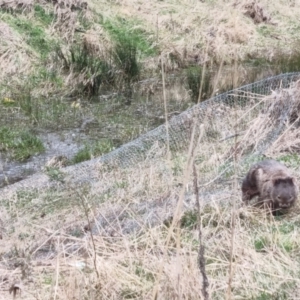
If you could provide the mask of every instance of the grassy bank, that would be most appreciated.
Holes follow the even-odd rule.
[[[295,299],[299,298],[300,246],[298,239],[299,229],[299,203],[285,214],[274,216],[254,207],[242,205],[239,182],[252,164],[262,158],[256,154],[261,145],[268,145],[263,155],[285,162],[299,180],[299,129],[296,117],[299,107],[299,88],[297,82],[292,88],[275,92],[265,97],[250,93],[251,101],[240,100],[243,105],[206,104],[207,120],[200,127],[199,139],[191,141],[192,146],[168,153],[168,147],[154,142],[144,161],[135,160],[132,151],[119,158],[121,163],[132,158],[132,164],[125,168],[119,167],[114,159],[109,166],[96,161],[63,169],[47,168],[49,180],[37,177],[23,185],[8,187],[2,191],[0,216],[2,221],[1,264],[4,279],[0,296],[6,299],[9,288],[22,289],[22,296],[26,299],[37,298],[42,294],[44,298],[69,299],[96,298],[119,299],[199,299],[203,290],[203,266],[199,267],[200,247],[199,229],[201,232],[201,240],[205,248],[204,257],[205,272],[209,283],[207,291],[211,299]],[[285,113],[284,128],[274,137],[274,129],[287,104],[289,109]],[[111,144],[105,143],[93,150],[100,151]],[[91,148],[86,148],[83,155],[90,155]],[[182,140],[182,135],[178,135],[178,143]]]
[[[16,0],[3,5],[0,11],[0,52],[6,54],[1,56],[0,63],[3,67],[0,76],[0,114],[19,122],[20,116],[25,126],[51,130],[80,127],[88,119],[93,119],[102,132],[100,138],[112,139],[111,127],[122,127],[122,134],[114,133],[122,144],[160,124],[164,114],[162,102],[161,71],[163,66],[168,84],[167,107],[171,115],[182,111],[197,101],[209,98],[213,94],[273,74],[299,70],[300,63],[297,38],[299,13],[298,9],[291,9],[292,3],[262,1],[258,4],[230,1],[185,1],[177,2],[171,1],[144,3],[129,0],[121,2],[93,1],[74,1],[70,6],[39,1],[18,6]],[[5,99],[13,99],[14,109],[2,105]],[[181,76],[175,84],[182,87],[173,86],[172,75]],[[92,140],[99,137],[91,133]],[[239,65],[237,72],[234,63]],[[199,98],[200,86],[202,90]]]
[[[296,84],[293,90],[275,93],[265,98],[253,93],[239,106],[220,104],[209,106],[203,121],[204,135],[193,151],[170,149],[154,142],[144,161],[136,161],[132,167],[120,168],[114,164],[107,166],[93,162],[64,169],[50,165],[40,177],[35,177],[21,188],[11,187],[1,190],[0,225],[1,230],[0,249],[0,298],[7,299],[10,293],[22,293],[22,299],[199,299],[203,293],[203,268],[199,267],[200,235],[205,247],[205,271],[209,283],[208,292],[211,299],[251,299],[255,300],[298,299],[300,294],[299,204],[285,215],[273,217],[260,210],[242,205],[239,182],[251,164],[261,158],[255,154],[261,145],[269,145],[263,155],[281,160],[299,174],[299,130],[298,126],[299,90]],[[22,8],[8,7],[0,11],[0,46],[1,52],[0,65],[5,67],[0,75],[1,146],[8,154],[23,158],[42,150],[41,145],[29,133],[32,128],[58,131],[65,128],[77,129],[76,134],[89,133],[95,142],[89,143],[74,157],[74,163],[105,153],[158,125],[199,100],[199,93],[219,92],[223,85],[222,71],[239,62],[268,67],[281,61],[282,67],[296,68],[298,61],[296,50],[299,10],[290,8],[291,3],[261,1],[259,7],[247,2],[221,1],[154,1],[142,3],[135,1],[96,1],[75,2],[73,7],[54,7],[52,3],[39,2]],[[234,86],[247,77],[242,66],[233,68],[230,85]],[[206,81],[199,85],[204,66],[209,72],[217,70],[208,81],[216,82],[206,89]],[[29,149],[27,142],[39,146],[29,153],[16,153],[16,145]],[[291,101],[287,115],[282,118],[282,105],[286,99]],[[160,79],[162,69],[169,75],[164,88]],[[284,126],[278,135],[272,131],[279,120]],[[171,76],[183,70],[186,86],[181,77]],[[190,132],[179,132],[178,139],[186,138]],[[26,128],[26,132],[10,130],[14,128]],[[127,153],[129,159],[140,153]],[[201,205],[197,209],[197,197]]]

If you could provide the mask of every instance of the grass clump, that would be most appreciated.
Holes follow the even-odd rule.
[[[94,157],[100,156],[113,150],[114,146],[112,141],[108,139],[104,139],[102,140],[97,142],[91,145],[90,144],[86,145],[85,146],[84,148],[77,152],[72,161],[74,164],[79,163],[83,161],[89,160]]]
[[[196,67],[192,66],[194,67],[190,67],[186,70],[187,84],[188,88],[190,91],[193,102],[197,103],[199,99],[199,96],[200,88],[202,89],[201,91],[200,100],[202,101],[209,98],[210,97],[212,92],[212,88],[210,82],[211,82],[211,78],[208,72],[207,72],[203,75],[203,71],[201,67],[197,66]],[[203,81],[202,82],[202,77],[203,77]]]
[[[266,251],[266,249],[270,244],[270,242],[267,237],[260,237],[256,239],[255,238],[254,245],[256,251],[261,252]]]
[[[198,211],[196,210],[189,210],[191,211],[186,211],[182,217],[180,221],[180,226],[183,228],[196,228],[198,219]]]
[[[276,66],[278,66],[279,72],[277,73],[295,72],[299,72],[300,70],[300,52],[297,50],[295,50],[293,53],[287,56],[286,54],[282,53],[279,52],[275,58],[273,64]],[[298,49],[299,44],[299,40],[294,47],[297,49]]]
[[[125,82],[128,84],[132,82],[137,80],[140,73],[140,67],[138,61],[138,51],[137,53],[138,48],[136,42],[132,39],[125,36],[123,37],[118,37],[117,43],[115,49],[115,60],[120,69],[124,72]]]
[[[52,22],[55,21],[55,16],[53,12],[54,11],[47,12],[41,5],[37,4],[34,7],[34,12],[35,16],[42,24],[47,26],[51,25]]]
[[[85,94],[89,97],[93,97],[99,95],[101,89],[106,88],[113,90],[124,91],[128,93],[130,98],[132,94],[132,84],[138,80],[141,72],[141,67],[139,61],[139,48],[138,43],[134,37],[128,34],[118,34],[114,36],[114,44],[103,52],[90,48],[85,42],[78,42],[71,45],[68,54],[62,50],[61,46],[56,46],[55,50],[58,58],[63,62],[65,71],[74,73],[74,78],[78,78],[76,85],[78,91]]]
[[[137,21],[130,20],[122,18],[118,18],[114,20],[108,20],[102,23],[102,25],[104,28],[117,43],[122,42],[122,41],[126,43],[130,42],[131,44],[135,45],[137,51],[146,56],[150,56],[154,55],[158,53],[158,49],[153,46],[153,42],[151,38],[149,38],[149,33],[147,33]]]
[[[31,74],[28,79],[29,83],[28,81],[29,86],[33,87],[36,86],[49,85],[59,89],[63,87],[63,79],[56,69],[50,68],[52,69],[46,69],[48,68],[41,66],[36,72]]]
[[[65,175],[59,168],[55,167],[46,167],[46,171],[47,175],[51,178],[51,180],[60,182],[64,182],[64,179]]]
[[[267,58],[263,57],[255,58],[256,59],[244,60],[245,64],[249,63],[249,64],[254,66],[255,68],[255,73],[257,74],[261,72],[265,69],[271,69],[273,73],[274,74],[278,74],[292,72],[299,72],[300,70],[300,53],[297,49],[294,52],[289,55],[281,51],[278,51],[273,59],[271,60]],[[298,46],[299,42],[297,42],[293,48],[298,49]],[[253,83],[253,80],[249,81]]]
[[[30,132],[26,130],[16,130],[3,126],[0,129],[0,151],[4,153],[11,159],[19,161],[23,161],[34,155],[41,153],[45,150],[44,146],[41,140]]]
[[[100,88],[104,85],[109,86],[113,86],[115,81],[115,71],[113,67],[111,58],[109,57],[103,58],[97,57],[90,53],[88,49],[82,44],[73,44],[70,49],[70,56],[64,54],[59,45],[55,50],[57,55],[64,63],[65,71],[70,72],[75,72],[78,76],[82,73],[84,80],[79,80],[77,89],[81,92],[90,96],[94,96],[98,95]]]

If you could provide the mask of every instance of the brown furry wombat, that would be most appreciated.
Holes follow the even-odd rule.
[[[295,178],[290,173],[286,166],[274,160],[264,160],[252,166],[244,179],[242,183],[242,189],[243,199],[247,204],[254,196],[259,196],[258,203],[269,209],[273,212],[277,210],[290,208],[295,202],[298,196],[298,187]]]

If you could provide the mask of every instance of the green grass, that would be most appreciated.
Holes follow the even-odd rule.
[[[261,72],[266,69],[270,69],[274,75],[283,73],[294,72],[300,72],[300,51],[295,50],[292,54],[288,55],[284,53],[279,51],[280,52],[275,53],[274,57],[271,61],[267,58],[261,57],[251,59],[247,59],[243,62],[244,66],[250,65],[255,67],[255,70],[251,71],[251,68],[248,73],[254,72],[253,73],[252,77],[255,78],[255,76]],[[297,42],[294,47],[294,49],[298,49],[299,42]],[[249,80],[251,81],[246,83],[250,83],[254,80]]]
[[[278,161],[279,161],[285,164],[287,167],[296,168],[299,166],[300,162],[300,156],[298,154],[294,153],[292,154],[288,154],[282,155],[278,157]]]
[[[153,38],[151,38],[151,33],[147,32],[142,28],[142,24],[137,20],[133,20],[121,18],[118,18],[114,20],[106,20],[101,24],[114,40],[118,42],[124,40],[130,41],[134,45],[135,45],[138,51],[145,56],[152,56],[158,54],[158,49],[152,45],[154,44]]]
[[[43,27],[39,24],[33,22],[29,19],[23,16],[18,16],[18,18],[6,13],[1,16],[7,23],[21,35],[29,46],[31,47],[44,58],[53,50],[53,40],[47,36]]]
[[[41,140],[27,130],[18,130],[12,129],[4,126],[0,128],[0,151],[5,154],[11,159],[19,161],[23,161],[34,155],[41,153],[45,150],[44,146]]]
[[[259,252],[265,251],[266,247],[268,247],[270,245],[270,241],[265,237],[260,237],[256,239],[255,238],[254,244],[255,250]]]
[[[269,25],[259,25],[257,28],[258,33],[262,35],[264,37],[269,37],[272,32],[272,27]]]
[[[190,92],[193,102],[197,103],[199,98],[199,93],[201,85],[202,77],[202,73],[203,71],[201,67],[197,66],[192,66],[194,67],[189,67],[186,71],[187,83],[187,87]],[[211,81],[211,77],[210,75],[207,71],[204,75],[203,80],[201,94],[201,101],[208,99],[211,95],[212,91],[212,87],[210,83]]]
[[[41,5],[37,4],[34,7],[34,14],[36,19],[40,21],[43,25],[47,26],[51,25],[52,22],[55,21],[56,18],[53,11],[47,12]]]
[[[81,150],[77,152],[77,153],[71,161],[75,164],[84,161],[89,160],[93,157],[95,157],[100,156],[113,150],[114,146],[112,141],[108,139],[104,139],[92,144],[88,144]]]
[[[282,300],[287,299],[285,293],[283,299],[282,296],[277,294],[275,295],[269,294],[271,293],[262,292],[261,294],[254,298],[250,298],[253,300]]]
[[[65,71],[69,72],[72,71],[78,74],[82,74],[86,80],[81,80],[77,87],[78,93],[83,93],[90,97],[98,95],[100,87],[104,86],[114,87],[116,80],[116,71],[113,65],[112,61],[112,57],[106,57],[105,59],[95,56],[89,52],[83,44],[78,44],[74,43],[70,48],[70,53],[68,56],[64,54],[59,44],[55,46],[55,51],[58,59],[62,60],[64,67]]]
[[[276,226],[270,227],[270,231],[268,234],[256,235],[254,242],[254,247],[257,252],[264,252],[268,251],[271,247],[277,247],[287,252],[292,252],[297,249],[298,246],[293,239],[294,231],[298,229],[296,229],[294,224],[283,220],[283,223],[280,223]],[[280,222],[279,220],[275,222]]]
[[[52,69],[41,66],[41,67],[36,70],[36,72],[31,74],[28,79],[28,84],[33,87],[35,87],[39,85],[47,84],[51,84],[57,89],[59,89],[63,87],[63,78],[58,74],[58,70],[52,68]]]
[[[181,228],[187,228],[191,229],[196,227],[197,226],[198,216],[198,211],[196,210],[189,210],[191,211],[186,211],[182,217],[180,221],[180,224]]]
[[[51,179],[51,180],[60,182],[64,182],[64,179],[65,175],[59,168],[53,167],[47,167],[46,169],[46,173]]]
[[[140,65],[138,61],[138,47],[136,42],[131,38],[124,36],[120,36],[115,47],[114,54],[114,60],[118,66],[121,71],[122,69],[124,79],[125,79],[126,88],[130,88],[130,84],[138,79],[140,72]]]
[[[82,44],[73,44],[70,49],[70,56],[66,58],[58,46],[56,50],[58,57],[63,58],[66,70],[72,70],[80,74],[84,74],[86,80],[78,86],[79,90],[90,96],[97,96],[100,88],[104,85],[111,89],[124,90],[131,93],[131,84],[138,79],[141,71],[141,67],[139,61],[139,45],[140,45],[135,36],[128,33],[126,34],[122,32],[115,35],[115,44],[112,50],[104,58],[96,56],[92,53]]]
[[[68,201],[65,201],[66,197],[59,191],[54,188],[42,193],[36,189],[29,190],[27,189],[17,191],[17,201],[15,201],[13,209],[8,200],[4,202],[5,207],[11,208],[10,213],[11,218],[18,218],[19,214],[16,213],[17,211],[22,214],[26,211],[26,214],[30,215],[32,220],[40,220],[41,215],[48,215],[53,213],[57,213],[64,209],[81,205],[79,195],[74,191],[70,191],[70,197],[68,197]],[[78,188],[77,191],[83,194],[87,192],[87,188],[83,188],[85,189]],[[51,179],[56,180],[56,177]],[[59,173],[63,175],[62,171]]]
[[[78,109],[73,109],[70,102],[67,102],[65,98],[58,95],[37,96],[33,96],[34,85],[36,87],[40,85],[41,89],[44,83],[50,86],[53,86],[53,90],[60,84],[62,84],[59,77],[54,74],[47,73],[46,72],[39,78],[37,74],[31,76],[20,86],[13,84],[1,87],[5,94],[5,91],[9,91],[10,96],[6,97],[0,98],[0,114],[7,114],[7,109],[5,108],[11,107],[18,111],[23,115],[22,122],[25,126],[30,127],[34,125],[40,128],[49,129],[64,128],[77,125],[76,117],[78,113]],[[13,110],[9,110],[12,119],[11,123],[19,127],[18,119],[15,119],[15,115]],[[5,125],[5,123],[0,120],[0,124]],[[45,80],[43,83],[43,77]]]
[[[153,273],[148,271],[149,270],[147,270],[141,265],[136,265],[135,274],[140,277],[143,277],[145,280],[146,281],[154,282],[155,281],[155,277]]]
[[[38,190],[34,189],[29,189],[31,190],[26,189],[28,190],[21,190],[17,191],[16,196],[17,199],[16,204],[18,209],[22,209],[27,206],[30,205],[32,200],[38,198],[39,195]],[[9,208],[10,206],[9,200],[7,199],[3,199],[5,200],[1,203],[5,206],[3,207]],[[13,212],[13,217],[17,216],[16,215],[15,216]]]

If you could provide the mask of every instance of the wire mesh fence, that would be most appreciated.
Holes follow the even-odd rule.
[[[287,73],[265,79],[227,92],[216,96],[195,106],[172,118],[166,123],[109,153],[97,158],[88,161],[64,168],[65,172],[71,174],[74,182],[90,182],[97,179],[96,171],[93,171],[93,166],[98,165],[118,166],[122,168],[132,166],[146,159],[149,160],[164,156],[169,150],[172,155],[189,148],[193,131],[196,140],[200,132],[200,124],[204,125],[204,136],[197,148],[196,160],[199,164],[201,173],[201,179],[204,184],[215,178],[224,178],[232,171],[234,158],[240,161],[251,161],[251,157],[257,157],[265,153],[270,145],[274,142],[286,127],[286,123],[293,113],[289,99],[276,104],[276,114],[273,106],[273,112],[271,105],[274,99],[263,97],[289,87],[300,78],[300,73]],[[260,136],[249,135],[249,129],[256,128],[252,121],[257,119],[261,120],[265,118],[268,125]],[[19,183],[20,187],[30,183],[30,186],[38,185],[38,182],[47,182],[47,176],[43,174],[37,174],[32,177]],[[270,116],[271,110],[275,117]],[[44,180],[36,180],[41,177]]]
[[[187,147],[189,145],[192,131],[195,126],[197,134],[200,124],[204,124],[205,128],[205,136],[201,144],[203,145],[207,143],[211,149],[215,149],[216,153],[219,146],[221,153],[231,148],[233,144],[239,142],[234,138],[242,137],[250,121],[261,113],[269,105],[269,101],[262,101],[262,97],[269,95],[275,90],[288,88],[294,82],[300,78],[300,73],[287,73],[265,79],[216,96],[195,106],[188,110],[173,118],[166,124],[162,125],[133,141],[95,160],[98,162],[123,166],[129,166],[134,164],[143,159],[147,158],[151,152],[151,147],[162,147],[168,144],[171,151],[175,152]],[[287,99],[278,109],[280,112],[275,123],[265,133],[265,138],[256,142],[256,146],[252,154],[259,155],[263,154],[271,143],[279,136],[283,129],[285,122],[290,114],[289,108],[291,104]],[[212,151],[202,151],[198,151],[203,155],[208,154],[201,159],[208,159],[212,155]],[[233,159],[229,155],[228,160]]]

